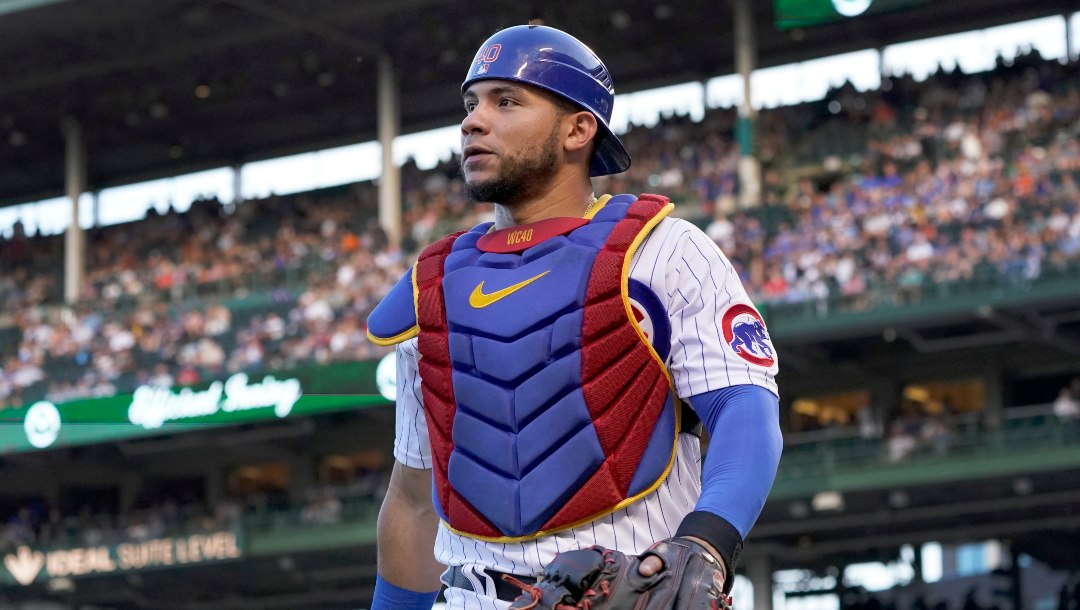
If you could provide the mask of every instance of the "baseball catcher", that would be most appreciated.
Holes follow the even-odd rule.
[[[430,609],[441,589],[450,610],[525,608],[562,609],[724,609],[741,548],[772,486],[781,450],[776,354],[763,319],[748,296],[736,269],[702,230],[672,215],[673,203],[654,194],[594,194],[592,178],[627,171],[630,154],[610,125],[615,90],[606,67],[591,49],[567,33],[546,26],[524,25],[498,31],[480,46],[461,85],[462,188],[473,201],[495,204],[493,219],[430,244],[367,319],[370,341],[398,349],[395,463],[378,522],[378,572],[372,610]],[[699,431],[703,426],[713,439],[703,461]]]

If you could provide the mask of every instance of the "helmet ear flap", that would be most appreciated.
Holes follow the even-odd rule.
[[[579,40],[560,30],[545,26],[523,25],[509,28],[497,32],[481,45],[473,59],[461,88],[463,93],[474,81],[490,79],[506,80],[524,83],[546,90],[588,111],[596,118],[598,126],[590,168],[590,176],[598,176],[619,173],[630,167],[630,156],[622,142],[609,127],[614,99],[614,86],[607,68],[595,53]]]

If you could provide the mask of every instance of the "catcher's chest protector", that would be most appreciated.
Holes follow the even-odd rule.
[[[626,294],[629,259],[641,240],[671,208],[664,197],[612,197],[591,221],[563,219],[569,232],[543,231],[549,224],[521,226],[486,235],[488,224],[434,244],[421,255],[415,270],[422,389],[433,459],[435,504],[447,525],[462,534],[492,540],[521,540],[581,524],[617,509],[652,491],[666,477],[673,459],[678,416],[667,374],[659,357],[632,320]]]

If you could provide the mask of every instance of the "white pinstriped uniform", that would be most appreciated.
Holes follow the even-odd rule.
[[[685,220],[665,217],[644,240],[632,259],[630,277],[648,285],[667,307],[671,328],[671,349],[667,364],[679,396],[685,398],[729,386],[754,384],[778,393],[775,377],[777,365],[766,368],[741,359],[724,338],[720,320],[731,305],[751,303],[730,262],[704,233]],[[489,591],[488,596],[452,587],[445,592],[451,608],[500,610],[509,604],[495,599],[485,574],[473,569],[484,568],[521,575],[538,575],[557,553],[598,544],[629,554],[639,554],[656,541],[672,536],[687,513],[693,510],[700,491],[700,447],[696,436],[680,434],[675,463],[667,479],[652,493],[624,509],[581,526],[533,541],[509,543],[490,543],[459,535],[440,525],[434,548],[435,557],[443,564],[461,566],[476,591]],[[426,469],[432,465],[417,364],[417,342],[415,338],[398,346],[398,392],[394,457],[408,467]]]

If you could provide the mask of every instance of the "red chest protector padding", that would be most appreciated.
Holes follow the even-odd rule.
[[[421,254],[415,268],[417,292],[421,385],[432,452],[435,502],[446,523],[454,530],[474,537],[501,540],[526,539],[581,524],[613,511],[655,487],[668,474],[674,443],[674,424],[662,427],[671,434],[665,439],[652,439],[663,411],[674,412],[669,380],[660,362],[629,319],[622,289],[624,264],[635,241],[665,209],[667,199],[653,195],[641,195],[615,225],[601,249],[596,254],[586,288],[581,337],[581,368],[582,392],[605,458],[596,469],[537,532],[511,533],[501,531],[450,484],[447,465],[454,450],[453,429],[456,410],[443,279],[446,259],[459,232],[431,245]],[[651,440],[667,443],[662,465],[644,486],[638,480],[633,490],[631,484]]]

